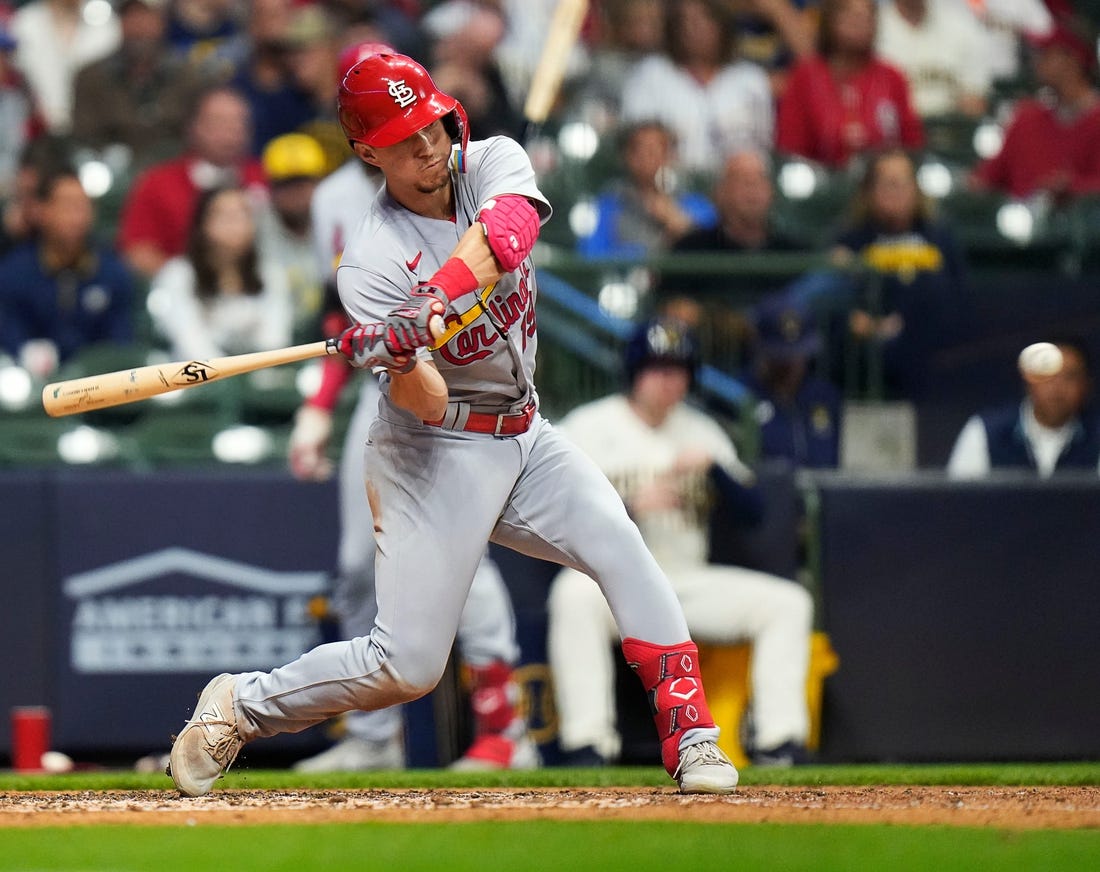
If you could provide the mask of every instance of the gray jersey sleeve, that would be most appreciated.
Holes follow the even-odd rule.
[[[444,220],[418,215],[400,206],[383,190],[346,246],[337,273],[337,286],[342,304],[354,322],[378,322],[407,300],[411,289],[420,282],[428,281],[450,256],[463,234],[475,223],[480,209],[491,198],[512,194],[527,197],[536,207],[543,223],[551,216],[551,207],[539,188],[528,156],[519,144],[503,136],[469,143],[466,172],[454,175],[455,220]],[[534,396],[533,378],[537,345],[534,312],[537,290],[533,264],[528,257],[517,269],[490,286],[456,300],[448,332],[429,353],[447,383],[452,400],[468,403],[479,410],[517,409]]]
[[[472,210],[469,220],[471,224],[481,207],[492,198],[508,194],[522,195],[532,201],[539,213],[540,223],[545,224],[552,214],[552,207],[537,186],[534,172],[528,156],[518,142],[505,137],[494,137],[487,140],[471,143],[467,155],[469,171],[459,177],[458,189]]]

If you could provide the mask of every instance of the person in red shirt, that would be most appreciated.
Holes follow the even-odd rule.
[[[817,52],[795,64],[777,109],[776,150],[810,159],[832,168],[844,168],[853,157],[872,149],[898,145],[915,150],[924,144],[923,126],[911,103],[908,81],[900,70],[876,58],[873,49],[877,24],[876,0],[825,0],[821,5]]]
[[[1036,80],[1043,93],[1019,102],[1008,124],[1000,152],[977,165],[971,179],[976,187],[999,190],[1015,198],[1026,198],[1038,193],[1049,193],[1059,206],[1075,195],[1100,193],[1100,95],[1090,79],[1096,65],[1096,51],[1074,32],[1060,24],[1044,37],[1032,39],[1032,62]]]
[[[188,130],[187,150],[178,157],[153,165],[136,179],[123,206],[116,246],[136,274],[148,279],[155,275],[168,259],[184,252],[194,209],[201,191],[228,185],[266,190],[265,174],[261,163],[250,154],[251,123],[248,104],[238,92],[228,86],[218,85],[206,90],[198,97]]]

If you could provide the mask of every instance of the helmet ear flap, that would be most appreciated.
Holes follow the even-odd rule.
[[[456,101],[454,110],[441,118],[445,130],[452,141],[451,168],[458,172],[465,172],[465,158],[469,137],[468,117],[461,103]]]

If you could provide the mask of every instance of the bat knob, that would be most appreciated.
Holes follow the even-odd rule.
[[[433,338],[438,339],[445,333],[446,329],[444,318],[440,315],[434,315],[429,319],[428,326]]]

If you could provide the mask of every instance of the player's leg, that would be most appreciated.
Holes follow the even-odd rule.
[[[566,567],[554,577],[548,596],[547,654],[552,677],[559,728],[559,745],[569,759],[572,754],[586,764],[618,759],[622,741],[616,728],[614,643],[618,636],[612,614],[597,584],[590,577]]]
[[[432,690],[445,670],[474,574],[505,495],[510,491],[518,468],[518,457],[512,456],[511,468],[495,442],[427,432],[424,428],[402,426],[380,418],[372,427],[366,467],[377,549],[375,568],[377,615],[371,635],[320,647],[274,672],[244,674],[238,693],[238,708],[246,711],[258,736],[296,730],[320,717],[357,708],[371,710],[414,699]]]
[[[528,555],[574,568],[597,581],[610,607],[621,636],[646,639],[660,645],[674,645],[688,637],[688,628],[678,601],[665,575],[649,552],[637,528],[627,514],[619,495],[592,461],[542,419],[537,417],[530,431],[521,438],[528,457],[512,498],[493,533],[493,541]]]
[[[595,464],[540,417],[518,441],[528,458],[508,506],[494,532],[494,540],[524,553],[575,568],[597,581],[611,609],[623,641],[623,652],[649,695],[661,743],[663,764],[685,792],[729,792],[736,788],[737,772],[715,744],[719,732],[709,711],[698,673],[698,654],[672,587],[647,549],[635,524],[631,521],[618,494]]]
[[[754,746],[762,760],[777,758],[782,754],[795,762],[803,757],[809,726],[806,691],[813,606],[811,595],[799,584],[773,575],[734,566],[701,566],[677,572],[676,586],[690,630],[696,640],[721,644],[747,640],[753,644],[751,673],[755,735]]]
[[[528,735],[527,724],[520,709],[521,691],[513,675],[520,653],[516,637],[516,623],[510,595],[498,568],[487,551],[478,566],[459,624],[457,640],[468,679],[474,727],[473,743],[451,767],[467,771],[536,768],[542,763],[537,747]]]
[[[337,574],[332,593],[332,607],[339,620],[344,639],[369,635],[377,612],[374,581],[375,545],[371,513],[365,490],[364,454],[370,426],[376,416],[380,392],[376,379],[369,374],[363,374],[356,407],[349,422],[338,469],[340,533]],[[330,748],[295,764],[295,770],[308,772],[355,771],[405,768],[402,707],[393,706],[369,712],[354,709],[343,716],[344,736]]]
[[[462,650],[462,658],[471,665],[485,666],[498,661],[513,665],[519,660],[520,651],[516,638],[516,624],[510,594],[498,567],[486,550],[477,568],[459,624],[457,637]]]
[[[383,416],[373,424],[367,455],[367,470],[378,552],[376,560],[377,620],[369,636],[323,645],[272,671],[220,676],[206,686],[194,715],[177,737],[172,750],[172,774],[179,790],[190,795],[204,794],[233,760],[243,743],[260,737],[301,730],[351,709],[372,710],[416,699],[434,688],[446,667],[469,588],[489,534],[519,474],[522,456],[514,444],[402,425]]]

